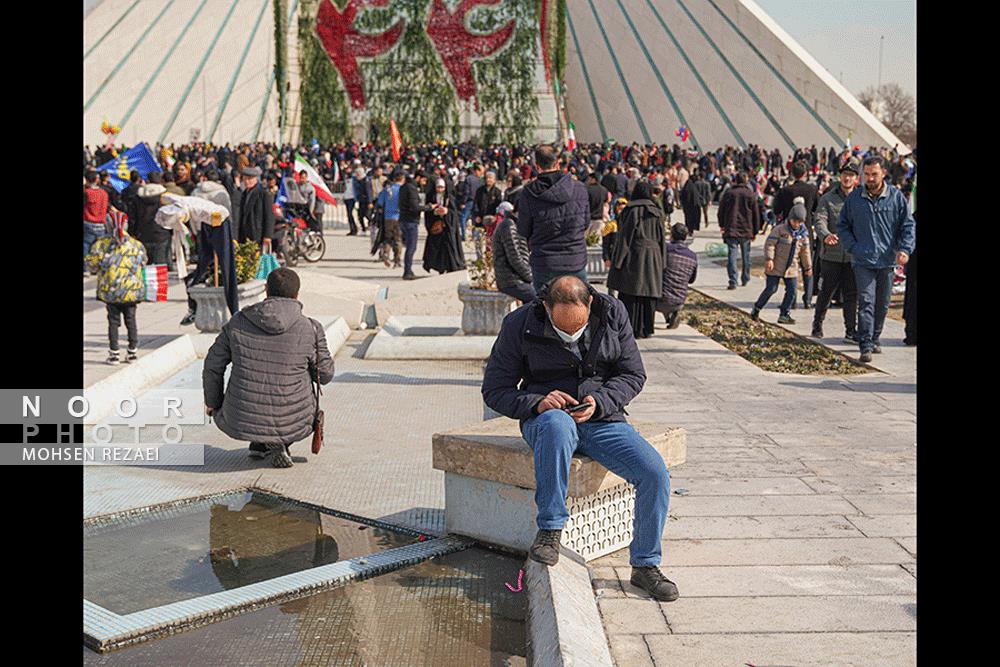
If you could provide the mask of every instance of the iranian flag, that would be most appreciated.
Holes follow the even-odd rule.
[[[295,156],[295,169],[296,173],[303,171],[307,173],[308,180],[313,186],[317,196],[324,201],[331,204],[336,204],[336,200],[324,181],[308,162],[297,153]]]
[[[142,272],[145,285],[145,292],[144,301],[154,302],[167,301],[168,275],[168,268],[166,264],[153,264],[142,267]]]
[[[577,146],[577,143],[575,137],[575,130],[574,125],[571,121],[568,126],[567,149],[570,151],[574,151]]]

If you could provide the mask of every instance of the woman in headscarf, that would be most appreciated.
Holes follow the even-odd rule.
[[[465,269],[465,260],[461,241],[458,215],[453,202],[448,194],[446,181],[440,178],[436,180],[433,194],[429,194],[426,201],[425,226],[428,234],[425,244],[423,258],[423,266],[426,272],[433,270],[444,273]]]
[[[648,181],[640,180],[633,190],[630,201],[618,217],[618,233],[614,246],[607,284],[608,288],[618,290],[618,297],[625,306],[636,338],[646,338],[652,335],[657,302],[662,293],[663,251],[665,240],[662,209],[653,201],[653,195]]]

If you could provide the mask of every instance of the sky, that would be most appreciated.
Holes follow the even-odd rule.
[[[879,48],[880,36],[885,36],[882,58],[882,83],[898,83],[906,91],[916,96],[916,0],[754,0],[757,4],[851,92],[856,95],[868,86],[875,86],[878,79]]]

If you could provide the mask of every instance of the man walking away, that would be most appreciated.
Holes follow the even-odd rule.
[[[589,219],[589,200],[586,187],[567,173],[562,172],[560,158],[552,145],[539,145],[535,150],[535,161],[540,171],[538,177],[526,186],[518,202],[517,230],[528,242],[534,289],[539,292],[542,286],[559,275],[573,274],[585,282],[587,254],[585,234]]]
[[[162,195],[166,192],[165,188],[161,183],[161,173],[152,171],[149,175],[150,182],[139,188],[133,201],[132,207],[134,214],[130,219],[134,228],[136,238],[143,244],[150,264],[166,264],[170,270],[174,267],[171,258],[171,247],[172,231],[158,224],[155,219],[156,213],[160,208]]]
[[[380,250],[380,258],[388,269],[390,266],[389,254],[390,248],[392,253],[391,268],[400,268],[401,264],[400,257],[401,244],[400,219],[400,191],[405,179],[405,173],[397,167],[390,175],[391,182],[378,195],[377,204],[383,211],[383,225],[382,236],[383,240]]]
[[[664,259],[662,295],[658,303],[657,310],[663,314],[666,320],[668,329],[676,329],[680,322],[679,317],[688,296],[688,286],[697,279],[697,255],[686,245],[687,229],[683,223],[676,223],[671,227],[670,240],[664,247]]]
[[[776,226],[769,235],[765,243],[765,263],[766,285],[754,305],[751,314],[752,319],[757,320],[760,312],[778,289],[779,283],[783,278],[785,285],[785,295],[780,307],[779,324],[794,324],[795,320],[790,317],[789,312],[795,300],[797,283],[797,263],[801,264],[804,275],[810,276],[812,268],[808,233],[805,227],[806,210],[804,205],[798,203],[793,206],[788,214],[786,222]]]
[[[746,172],[741,171],[736,174],[734,186],[729,188],[722,197],[718,209],[718,223],[728,251],[727,269],[728,275],[728,289],[732,290],[736,289],[737,272],[736,268],[737,250],[741,258],[741,285],[746,286],[750,280],[750,248],[752,242],[760,231],[762,224],[760,206],[757,196],[747,184]]]
[[[647,377],[625,308],[617,299],[597,292],[574,275],[556,278],[538,300],[525,304],[505,318],[485,369],[482,390],[485,403],[500,414],[520,420],[522,434],[534,453],[538,533],[528,553],[531,559],[550,566],[558,562],[562,530],[568,518],[566,499],[570,466],[575,453],[590,457],[636,486],[633,536],[628,555],[632,568],[631,583],[649,592],[657,601],[677,600],[678,588],[659,571],[662,553],[661,540],[669,506],[670,477],[661,455],[625,420],[624,408],[641,390]],[[587,406],[571,413],[566,409],[580,405]]]
[[[608,214],[608,207],[611,195],[607,189],[598,182],[598,176],[596,172],[590,172],[587,177],[586,187],[588,195],[590,223],[588,229],[588,233],[596,232],[601,233],[604,222],[607,218]]]
[[[278,268],[267,278],[267,297],[264,301],[242,309],[226,323],[208,352],[204,363],[203,384],[207,415],[211,416],[220,430],[234,439],[250,441],[250,456],[261,459],[270,451],[273,466],[284,468],[293,466],[288,446],[311,435],[316,414],[316,399],[311,384],[318,378],[320,384],[328,384],[334,376],[334,362],[329,352],[322,325],[302,314],[302,304],[297,300],[300,284],[298,275],[289,268]],[[232,363],[228,385],[224,385],[225,370]]]
[[[367,231],[369,222],[372,216],[372,211],[374,203],[374,197],[371,179],[366,177],[364,169],[360,166],[355,169],[353,177],[351,179],[351,185],[357,207],[357,220],[360,225],[362,231]]]
[[[822,257],[821,261],[820,292],[816,303],[811,335],[818,338],[824,338],[823,325],[825,316],[837,291],[841,291],[845,332],[844,344],[857,344],[857,293],[851,255],[845,252],[835,231],[845,201],[858,185],[860,162],[852,158],[841,167],[839,183],[820,198],[815,215],[815,230]]]
[[[403,280],[412,280],[416,278],[412,270],[412,265],[418,241],[418,231],[421,214],[424,209],[421,203],[421,192],[426,186],[427,178],[423,172],[417,172],[414,178],[405,182],[401,187],[399,193],[399,223],[405,246]]]
[[[885,181],[886,171],[882,157],[874,154],[863,161],[864,187],[855,189],[843,204],[838,226],[838,236],[845,252],[851,253],[859,303],[858,331],[861,362],[871,362],[873,353],[881,353],[880,337],[891,298],[892,277],[895,264],[906,265],[915,247],[915,222],[902,191]]]

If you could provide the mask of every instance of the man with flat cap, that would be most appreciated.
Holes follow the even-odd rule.
[[[238,241],[241,243],[248,239],[252,239],[263,247],[265,252],[269,251],[275,223],[273,209],[273,199],[269,191],[258,182],[262,171],[258,168],[253,166],[242,169],[242,177],[243,190],[237,227],[238,231]]]

